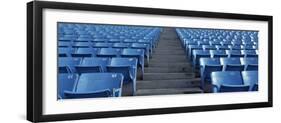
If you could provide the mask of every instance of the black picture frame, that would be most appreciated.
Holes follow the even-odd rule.
[[[273,82],[272,78],[273,74],[272,72],[273,61],[272,63],[273,57],[272,49],[273,43],[273,17],[264,15],[256,15],[242,14],[224,13],[212,12],[194,11],[178,10],[164,9],[148,8],[132,7],[118,6],[100,5],[73,3],[52,2],[38,1],[35,1],[27,3],[27,120],[34,122],[55,121],[71,120],[86,119],[130,116],[159,114],[180,113],[190,112],[209,111],[219,110],[240,109],[250,108],[269,107],[273,107],[273,96],[272,92]],[[94,11],[107,12],[130,13],[134,13],[156,15],[183,16],[193,17],[216,18],[245,20],[249,20],[264,21],[268,22],[268,102],[248,103],[234,104],[214,105],[170,108],[169,107],[154,109],[141,109],[137,110],[115,111],[85,113],[57,114],[59,115],[43,115],[42,110],[42,91],[43,87],[42,82],[42,76],[43,72],[42,61],[43,56],[42,55],[42,19],[43,15],[42,10],[46,8],[55,9],[78,10]]]

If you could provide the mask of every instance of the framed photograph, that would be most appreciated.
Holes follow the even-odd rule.
[[[71,3],[39,1],[27,2],[27,120],[35,122],[84,119],[131,116],[176,113],[250,108],[267,107],[272,107],[272,51],[273,17],[266,15],[256,15],[194,11],[118,6],[100,5],[85,3]]]

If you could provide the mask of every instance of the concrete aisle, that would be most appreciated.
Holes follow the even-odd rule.
[[[200,82],[200,78],[195,78],[195,74],[192,70],[191,63],[188,61],[183,48],[182,47],[179,39],[176,33],[175,28],[164,28],[161,34],[160,33],[160,38],[159,42],[152,55],[152,59],[150,59],[149,63],[149,67],[145,67],[144,80],[137,80],[137,95],[154,95],[177,94],[196,93],[200,93],[203,91],[199,88]]]

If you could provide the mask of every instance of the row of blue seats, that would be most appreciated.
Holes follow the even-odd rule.
[[[112,37],[125,36],[125,37],[127,36],[134,37],[132,36],[145,38],[151,36],[152,36],[160,30],[160,28],[150,27],[129,26],[124,26],[120,28],[120,26],[106,25],[105,24],[102,28],[100,25],[96,25],[92,24],[90,25],[86,25],[86,26],[82,28],[78,28],[74,26],[72,27],[61,27],[58,29],[59,33],[57,34],[62,35],[89,35],[93,37],[107,37],[111,38]],[[65,25],[62,23],[58,24],[61,25]]]
[[[258,58],[219,58],[201,58],[200,61],[200,67],[201,85],[203,89],[205,85],[205,83],[211,82],[211,73],[217,71],[258,71]]]
[[[144,51],[143,49],[129,49],[109,48],[100,48],[102,49],[96,48],[78,48],[77,51],[68,51],[71,50],[75,50],[73,49],[59,49],[59,55],[60,59],[67,60],[69,60],[72,58],[65,58],[63,59],[63,57],[70,57],[79,58],[98,57],[103,57],[114,58],[118,57],[127,58],[136,58],[138,63],[138,67],[139,65],[143,74],[144,68],[145,61],[144,63],[145,56]],[[147,57],[146,60],[147,64],[149,61],[149,57]],[[66,61],[61,61],[64,62]]]
[[[152,47],[149,47],[151,46],[147,44],[135,43],[129,44],[131,43],[113,43],[115,44],[107,43],[96,43],[96,44],[92,46],[88,45],[77,45],[70,47],[63,45],[65,46],[59,46],[59,54],[70,53],[72,53],[76,51],[77,48],[77,51],[82,50],[81,52],[88,51],[98,52],[100,48],[118,48],[123,49],[127,48],[134,49],[143,49],[145,53],[145,57],[148,58],[152,55]]]
[[[143,37],[152,35],[153,33],[157,33],[159,30],[159,28],[151,27],[130,26],[124,26],[108,25],[104,25],[86,24],[79,24],[83,26],[78,27],[74,24],[75,25],[71,24],[66,25],[65,23],[59,23],[59,29],[58,27],[59,33],[59,34],[64,35],[88,35],[101,37],[102,36],[108,36],[106,35],[113,36],[136,36]]]
[[[221,46],[215,45],[217,46],[207,45],[187,45],[186,49],[185,47],[187,53],[192,54],[192,50],[258,50],[257,46],[249,45],[244,46],[238,45],[232,46],[234,45],[225,46]]]
[[[132,91],[134,95],[136,88],[137,64],[137,59],[135,58],[84,58],[81,62],[81,58],[71,58],[65,57],[63,58],[59,58],[59,74],[76,74],[81,75],[85,73],[108,73],[106,72],[113,73],[121,73],[124,77],[123,84],[132,83]]]
[[[72,24],[67,24],[67,27],[65,23],[60,23],[59,34],[58,40],[61,41],[67,42],[71,41],[86,42],[116,42],[114,43],[121,42],[145,42],[143,43],[149,42],[154,45],[158,40],[161,29],[159,28],[146,27],[130,26],[119,26],[105,25],[99,26],[101,25],[89,24],[83,24],[85,25],[79,28],[76,26]]]
[[[224,51],[229,57],[231,57],[230,54],[237,55],[241,55],[238,57],[242,57],[246,55],[247,54],[258,54],[258,50],[252,49],[248,49],[244,48],[246,49],[238,48],[223,48],[219,47],[213,48],[206,46],[201,46],[189,45],[189,46],[186,51],[187,54],[189,59],[192,60],[193,56],[191,55],[193,55],[193,51],[196,50],[205,50],[205,52],[211,51],[215,51],[216,52],[215,50],[217,50],[217,52],[222,52],[224,55]]]
[[[193,54],[190,56],[187,57],[192,60],[193,67],[198,68],[200,58],[239,58],[249,58],[253,57],[254,58],[258,58],[258,55],[256,51],[254,50],[222,50],[193,50]]]
[[[235,41],[203,41],[195,39],[191,41],[189,39],[187,42],[187,39],[182,39],[185,41],[182,41],[183,46],[186,47],[188,45],[204,45],[217,46],[215,45],[220,46],[237,46],[235,45],[247,46],[251,45],[252,46],[257,46],[258,44],[258,42],[251,42]]]
[[[258,71],[241,71],[243,72],[237,71],[223,71],[221,72],[213,72],[211,73],[211,77],[213,88],[213,92],[234,92],[251,91],[258,91]]]
[[[156,47],[161,29],[148,27],[128,26],[97,25],[93,24],[82,24],[60,23],[58,25],[58,54],[59,58],[58,62],[59,66],[59,81],[61,85],[59,87],[59,93],[58,97],[63,99],[68,98],[80,98],[103,97],[108,97],[121,96],[122,86],[124,84],[132,83],[132,95],[135,95],[136,87],[137,69],[141,68],[142,76],[144,71],[144,57],[148,61],[154,47]],[[111,82],[110,82],[112,78],[118,79],[113,86]],[[73,86],[66,85],[71,83],[67,83],[65,82],[70,79],[72,80]]]
[[[122,88],[124,77],[122,74],[118,73],[84,73],[80,75],[76,74],[72,74],[62,73],[58,75],[58,99],[64,99],[83,98],[87,98],[108,97],[120,97],[122,94]]]
[[[186,50],[188,51],[189,48],[194,48],[192,47],[196,48],[211,49],[218,49],[233,50],[239,50],[243,49],[248,50],[258,50],[258,45],[252,44],[247,44],[243,45],[237,44],[216,44],[212,45],[208,44],[203,44],[197,45],[191,44],[187,44],[185,47]]]
[[[201,29],[181,28],[177,28],[176,30],[179,36],[182,41],[192,41],[196,40],[207,41],[232,41],[237,42],[235,41],[250,42],[258,42],[258,32],[256,31],[251,31],[233,30],[215,29]]]
[[[128,45],[127,47],[133,44],[145,44],[149,46],[149,48],[155,48],[156,44],[149,40],[130,40],[127,39],[123,41],[121,41],[118,39],[112,39],[108,40],[102,39],[97,39],[94,41],[90,41],[86,40],[80,41],[82,40],[69,41],[65,41],[59,40],[59,47],[77,47],[75,48],[84,47],[114,47],[112,46],[117,45],[117,47],[120,47],[120,44],[125,45],[122,47],[126,47],[124,46]]]
[[[249,71],[258,71],[258,39],[257,37],[258,33],[254,31],[243,31],[227,30],[205,29],[177,29],[177,33],[181,40],[183,47],[185,47],[188,58],[192,63],[195,70],[199,69],[200,71],[201,82],[201,86],[205,91],[205,84],[211,82],[211,74],[215,72],[221,72],[236,71],[240,72]],[[206,37],[215,35],[221,38],[206,38]]]

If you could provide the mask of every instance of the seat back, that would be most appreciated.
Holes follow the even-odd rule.
[[[77,72],[80,73],[89,73],[104,72],[106,71],[106,67],[109,63],[109,58],[101,58],[97,57],[93,57],[91,58],[84,58],[84,59],[81,64],[75,67]]]
[[[92,44],[88,42],[76,42],[71,46],[74,48],[87,48],[91,47]]]
[[[209,50],[194,50],[193,53],[193,64],[196,68],[200,63],[199,62],[200,58],[210,58],[210,54]]]
[[[247,65],[250,64],[258,64],[258,58],[251,58],[248,57],[244,58],[240,58],[241,64]]]
[[[111,64],[107,66],[107,71],[110,72],[122,73],[124,77],[124,83],[128,83],[129,82],[134,81],[134,80],[136,76],[137,60],[136,58],[112,58],[110,63]]]
[[[107,72],[115,73],[119,73],[123,75],[124,77],[124,81],[123,83],[125,84],[133,81],[134,77],[133,78],[133,73],[131,73],[132,71],[130,67],[131,66],[107,66]]]
[[[58,61],[59,71],[59,73],[73,72],[74,74],[75,70],[74,66],[78,65],[79,63],[80,65],[81,59],[81,58],[64,57],[63,57],[60,57]]]
[[[112,47],[115,48],[128,48],[129,47],[129,43],[114,43]]]
[[[208,83],[211,79],[210,76],[212,72],[218,71],[222,71],[223,70],[223,66],[218,64],[219,65],[213,65],[209,64],[211,65],[205,65],[204,70],[204,74],[203,72],[205,79],[204,77],[204,81],[208,81]]]
[[[119,90],[120,92],[120,94],[117,96],[121,96],[121,89],[122,87],[123,77],[121,74],[115,73],[85,73],[80,76],[75,89],[74,91],[65,93],[70,97],[68,98],[87,98],[104,97],[115,96],[114,91]]]
[[[250,90],[253,91],[257,91],[258,89],[257,90],[258,80],[258,71],[243,71],[241,72],[244,84],[250,85]]]
[[[58,98],[61,99],[65,99],[64,91],[73,91],[76,80],[77,82],[78,76],[77,74],[71,74],[61,73],[59,74],[58,75]]]
[[[120,49],[116,48],[101,48],[99,54],[98,52],[97,56],[106,57],[116,57],[120,55],[121,51]]]
[[[112,46],[112,44],[110,43],[97,43],[93,44],[93,47],[96,48],[108,48]]]
[[[76,52],[72,54],[72,57],[90,57],[95,56],[99,49],[97,48],[78,48]]]
[[[226,50],[210,50],[211,57],[216,58],[224,57],[228,57],[228,56],[225,51]]]
[[[240,50],[236,50],[232,49],[234,50],[226,50],[226,52],[230,58],[233,57],[244,57],[244,53],[243,55]]]
[[[231,88],[229,91],[225,90],[221,90],[221,87],[225,87],[226,89],[229,88],[242,87],[240,86],[244,85],[241,75],[241,73],[237,71],[224,71],[220,72],[213,72],[211,73],[211,77],[212,85],[213,85],[219,90],[217,91],[229,92],[233,90]]]
[[[240,61],[240,59],[238,58],[220,58],[220,61],[222,65],[233,64],[241,64]]]
[[[58,48],[58,51],[59,57],[67,57],[71,55],[69,54],[72,54],[75,50],[72,48]]]

